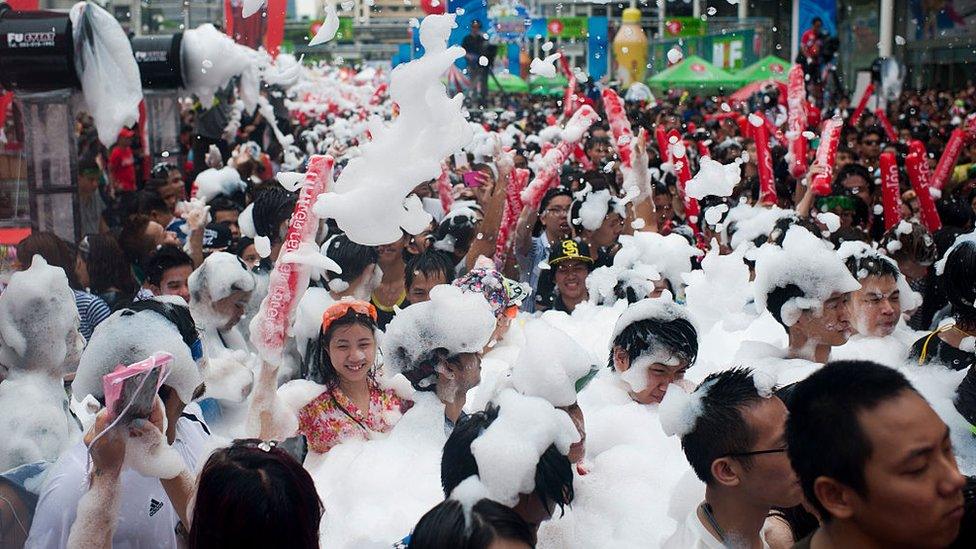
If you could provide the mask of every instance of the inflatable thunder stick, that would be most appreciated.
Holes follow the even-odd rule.
[[[870,83],[865,90],[854,112],[849,120],[849,125],[853,127],[857,125],[866,107],[868,101],[874,93],[874,84]]]
[[[661,161],[663,164],[671,161],[670,153],[668,145],[668,139],[664,127],[658,124],[655,128],[655,139],[657,143]]]
[[[773,177],[773,173],[771,153],[769,147],[769,135],[767,126],[764,124],[752,128],[752,135],[755,141],[757,158],[756,160],[760,185],[760,203],[766,205],[776,204],[777,198]],[[755,116],[762,116],[758,111]]]
[[[930,183],[931,173],[929,168],[927,152],[923,143],[914,139],[909,145],[910,152],[906,157],[905,166],[911,183],[919,202],[919,208],[922,224],[931,232],[938,230],[942,225],[930,189]]]
[[[617,93],[611,88],[607,87],[602,90],[601,94],[605,110],[612,133],[615,146],[617,150],[623,167],[631,168],[631,149],[630,145],[634,138],[631,125],[626,115],[623,103]]]
[[[898,141],[898,137],[894,129],[883,108],[878,108],[875,113],[883,128],[890,143],[894,143]]]
[[[687,182],[691,179],[690,168],[687,156],[687,150],[683,142],[679,139],[670,145],[670,150],[673,161],[674,169],[679,183],[678,187],[684,205],[686,218],[690,221],[693,229],[697,232],[697,220],[699,213],[699,206],[697,200],[688,196],[685,192]]]
[[[949,180],[951,173],[955,166],[966,140],[966,135],[963,129],[958,128],[953,130],[948,141],[930,182],[931,187],[941,191],[946,182]]]
[[[516,168],[509,175],[510,180],[506,192],[506,201],[500,226],[496,239],[496,248],[494,256],[496,268],[500,271],[504,268],[507,258],[512,231],[516,224],[524,206],[520,194],[527,184],[530,172],[526,169]]]
[[[307,285],[310,267],[297,263],[287,263],[280,260],[287,253],[297,250],[302,243],[313,243],[319,227],[319,218],[313,213],[312,206],[319,195],[325,192],[332,181],[332,175],[335,161],[332,156],[314,155],[309,159],[304,186],[301,190],[280,253],[270,276],[268,292],[251,324],[250,341],[265,362],[276,365],[280,363],[281,353],[287,334],[291,315],[296,305],[296,294],[300,285]]]
[[[835,156],[840,137],[840,129],[844,122],[840,117],[836,116],[826,122],[823,128],[815,162],[823,168],[822,172],[815,175],[810,183],[810,191],[819,196],[825,196],[830,194],[831,183],[833,178]]]
[[[443,211],[446,213],[450,211],[454,202],[447,163],[442,163],[442,170],[437,180],[437,191]]]
[[[802,66],[795,64],[789,72],[788,95],[788,120],[789,140],[788,147],[792,157],[790,168],[791,175],[799,180],[806,172],[807,166],[808,141],[802,134],[807,126],[807,114],[805,106],[805,77]]]
[[[901,205],[898,167],[894,153],[889,152],[885,152],[880,155],[879,161],[881,174],[882,186],[883,212],[886,232],[897,226],[901,219]]]
[[[521,197],[523,204],[528,204],[533,207],[537,207],[546,191],[550,188],[558,184],[563,163],[569,158],[578,142],[594,121],[599,120],[599,115],[588,105],[583,105],[577,110],[566,124],[562,133],[563,139],[558,145],[545,152],[541,163],[542,165],[535,177],[521,192]]]

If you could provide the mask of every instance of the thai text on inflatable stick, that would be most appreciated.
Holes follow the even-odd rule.
[[[454,202],[448,169],[446,163],[442,163],[442,170],[437,180],[437,189],[442,208],[445,213],[450,211]]]
[[[840,137],[840,129],[843,124],[841,117],[836,116],[825,122],[821,135],[821,139],[816,155],[816,162],[823,168],[822,172],[815,175],[810,184],[810,191],[819,196],[825,196],[830,194],[831,183],[833,178],[835,156]]]
[[[867,105],[867,102],[874,93],[874,84],[870,83],[865,90],[854,112],[849,120],[849,125],[853,127],[857,125]]]
[[[582,105],[564,127],[562,134],[563,140],[556,146],[546,152],[542,160],[542,165],[534,178],[521,193],[522,202],[533,207],[537,207],[546,191],[557,184],[559,180],[559,175],[563,164],[572,153],[575,145],[589,128],[599,117],[589,105]]]
[[[930,180],[931,174],[928,163],[928,156],[924,145],[921,141],[913,140],[909,145],[910,152],[906,157],[905,166],[911,183],[919,202],[919,209],[922,223],[931,233],[939,229],[942,225],[930,189]]]
[[[521,193],[527,184],[530,173],[527,169],[517,168],[509,175],[510,179],[507,189],[506,201],[501,222],[496,240],[496,248],[494,258],[496,267],[500,272],[504,267],[507,258],[512,230],[516,224],[524,205],[521,198]]]
[[[663,163],[667,163],[671,161],[667,135],[663,125],[657,125],[655,128],[655,139],[657,143],[662,164]]]
[[[953,130],[937,165],[930,183],[931,187],[941,191],[943,187],[948,180],[965,144],[966,139],[966,135],[963,129],[958,128]]]
[[[614,144],[617,150],[623,167],[631,168],[631,151],[630,144],[633,139],[633,132],[625,111],[624,105],[619,96],[612,88],[607,87],[602,90],[601,94],[608,121],[613,137]]]
[[[564,92],[563,101],[563,116],[567,118],[571,117],[578,107],[579,103],[576,94],[576,86],[577,80],[575,75],[570,68],[567,56],[563,53],[559,58],[560,68],[567,79],[567,85]]]
[[[875,113],[881,124],[882,128],[883,128],[890,143],[894,143],[898,141],[898,137],[894,129],[883,108],[878,108]]]
[[[901,205],[898,168],[894,153],[889,152],[885,152],[880,155],[879,160],[882,184],[882,196],[885,227],[886,231],[890,230],[896,226],[901,220]]]
[[[777,203],[777,196],[773,176],[772,159],[769,147],[769,137],[768,128],[762,119],[758,126],[753,123],[752,134],[755,142],[757,158],[756,158],[760,187],[760,203],[766,205],[772,205]],[[766,118],[757,112],[750,120],[750,122],[756,118]]]
[[[697,220],[699,213],[699,206],[697,200],[687,195],[685,191],[687,183],[691,178],[690,167],[688,161],[686,148],[683,142],[673,136],[669,138],[671,155],[673,162],[679,185],[678,186],[685,210],[685,214],[693,229],[697,234]]]
[[[787,90],[789,151],[792,157],[790,168],[791,175],[799,180],[806,172],[807,166],[806,162],[808,150],[807,138],[802,135],[807,125],[807,114],[805,106],[805,76],[802,66],[794,64],[790,71]]]
[[[270,276],[268,292],[251,324],[250,340],[264,361],[275,365],[280,363],[281,353],[287,334],[291,315],[297,302],[297,294],[300,286],[307,286],[310,268],[300,263],[286,262],[282,260],[287,253],[297,251],[302,243],[313,243],[319,224],[319,218],[312,212],[312,206],[319,195],[325,192],[331,181],[335,160],[330,156],[314,155],[309,159],[305,185],[301,190],[280,253]]]

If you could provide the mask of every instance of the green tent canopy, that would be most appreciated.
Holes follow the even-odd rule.
[[[790,63],[774,55],[770,55],[748,66],[735,74],[734,78],[740,80],[741,84],[747,84],[759,80],[777,80],[783,82],[788,82],[788,74],[791,67]]]
[[[740,85],[739,79],[716,67],[701,57],[690,55],[677,64],[649,78],[646,83],[652,88],[663,90],[674,88],[679,88],[695,90],[702,90],[737,89]]]
[[[530,93],[534,95],[544,95],[559,96],[563,94],[568,83],[568,78],[558,73],[555,77],[549,77],[537,76],[529,81],[529,85]]]
[[[494,76],[489,76],[488,81],[488,87],[489,91],[497,92],[500,91],[508,93],[525,93],[529,92],[529,84],[524,80],[518,76],[507,72],[503,72]]]

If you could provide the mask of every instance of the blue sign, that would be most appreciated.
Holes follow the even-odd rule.
[[[819,17],[822,21],[822,31],[830,36],[837,36],[837,4],[836,0],[805,0],[799,3],[798,30],[797,37],[801,42],[803,33],[812,27],[812,21],[815,17]],[[801,50],[799,42],[797,45],[797,51]]]
[[[447,12],[456,14],[459,9],[464,10],[462,14],[456,15],[456,20],[457,28],[452,29],[448,44],[449,46],[460,45],[465,36],[469,35],[471,31],[471,25],[473,21],[478,20],[482,25],[482,30],[486,29],[488,20],[487,13],[487,0],[448,0]],[[467,65],[466,61],[463,57],[454,63],[459,68],[464,69]]]
[[[589,17],[588,24],[587,71],[593,80],[598,80],[607,74],[609,57],[608,53],[609,35],[609,31],[608,18],[604,16]]]

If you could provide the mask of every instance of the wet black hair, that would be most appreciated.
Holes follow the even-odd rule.
[[[377,328],[376,322],[369,316],[349,309],[343,316],[333,320],[326,331],[320,330],[315,351],[315,357],[314,368],[312,372],[313,380],[331,389],[337,387],[340,380],[328,354],[329,344],[337,329],[347,326],[358,324],[370,330],[374,335]],[[373,378],[374,373],[370,370],[369,377]]]
[[[340,266],[342,270],[341,274],[332,273],[328,274],[330,280],[337,279],[351,283],[361,276],[368,266],[377,263],[379,257],[375,247],[361,245],[352,241],[343,233],[335,236],[328,240],[325,255]]]
[[[632,323],[625,327],[618,336],[613,339],[612,348],[620,347],[626,351],[632,364],[640,356],[650,351],[657,346],[663,346],[670,350],[675,356],[687,362],[689,366],[693,365],[697,359],[699,347],[698,335],[694,325],[688,320],[681,317],[666,321],[652,318],[643,319]],[[614,370],[613,352],[607,362],[610,369]]]
[[[240,213],[243,209],[238,202],[224,195],[219,195],[208,202],[209,203],[211,215],[219,211],[234,211]]]
[[[880,243],[880,248],[888,251],[889,257],[896,260],[910,260],[925,265],[930,265],[937,259],[938,255],[937,243],[927,229],[916,222],[911,222],[912,231],[906,234],[898,231],[897,226],[886,232]],[[896,241],[900,244],[896,248],[890,244]]]
[[[838,170],[834,179],[832,187],[833,194],[847,194],[847,190],[842,188],[842,183],[847,177],[856,176],[863,178],[868,186],[869,193],[873,194],[876,186],[874,179],[867,168],[859,164],[852,162]]]
[[[770,312],[774,319],[789,333],[790,327],[782,320],[782,308],[787,301],[793,298],[806,296],[798,285],[790,283],[783,286],[778,286],[772,289],[766,296],[766,310]]]
[[[143,190],[135,193],[130,204],[132,209],[131,213],[148,215],[154,212],[162,212],[171,214],[173,213],[162,197],[158,192],[149,190]]]
[[[761,402],[763,398],[757,390],[751,369],[739,367],[708,375],[694,392],[700,393],[701,409],[693,428],[681,437],[681,443],[686,457],[699,479],[708,485],[715,481],[710,469],[714,461],[733,453],[748,452],[755,442],[756,434],[742,415],[743,410]],[[751,467],[751,458],[747,456],[736,457],[745,468]]]
[[[973,326],[976,322],[976,278],[974,274],[976,270],[976,242],[966,241],[960,243],[948,253],[941,278],[941,283],[952,309],[952,313],[955,318],[968,326]]]
[[[859,281],[862,277],[861,275],[867,276],[892,277],[897,280],[900,274],[897,267],[892,261],[882,257],[876,253],[862,257],[851,256],[845,261],[845,265],[850,273]]]
[[[240,258],[246,249],[250,246],[254,244],[254,240],[250,237],[242,236],[237,242],[234,247],[235,256],[236,255]]]
[[[431,248],[413,257],[406,263],[404,283],[407,290],[412,286],[416,274],[421,273],[428,277],[438,274],[442,274],[446,283],[449,284],[454,280],[455,271],[453,262],[451,256],[445,252]]]
[[[937,201],[936,206],[939,217],[944,226],[969,230],[972,226],[974,213],[970,203],[962,200],[954,196],[947,196]]]
[[[454,247],[453,257],[458,257],[469,249],[476,235],[477,221],[468,215],[459,214],[443,219],[435,231],[435,241],[443,241],[450,237],[453,239]]]
[[[192,348],[194,344],[200,337],[188,306],[155,299],[146,299],[133,302],[122,310],[121,317],[130,316],[143,311],[152,311],[163,317],[177,328],[183,341],[187,346]]]
[[[774,229],[769,233],[768,241],[778,246],[782,247],[784,241],[787,233],[791,227],[796,226],[803,228],[820,239],[820,229],[808,218],[799,218],[795,216],[779,218],[774,224]]]
[[[297,195],[286,190],[278,185],[260,192],[254,200],[252,212],[253,225],[257,235],[269,237],[272,244],[282,241],[284,236],[279,230],[281,223],[290,219],[298,199]]]
[[[191,549],[219,547],[266,547],[275,546],[299,549],[319,549],[319,529],[323,508],[312,479],[307,470],[283,449],[259,440],[235,440],[230,447],[216,450],[207,460],[199,474],[188,544]]]
[[[183,266],[188,266],[192,269],[194,265],[192,258],[177,246],[173,245],[163,245],[154,252],[148,259],[143,266],[143,270],[146,281],[155,286],[159,286],[166,271],[173,268]]]
[[[442,502],[423,515],[412,532],[408,549],[488,549],[495,540],[513,540],[525,543],[531,547],[535,547],[535,535],[521,517],[510,508],[489,499],[482,499],[473,505],[467,518],[462,503],[456,500],[449,499]]]
[[[860,415],[914,388],[900,372],[870,361],[839,361],[829,363],[796,385],[792,391],[786,428],[788,454],[793,468],[798,477],[806,499],[817,511],[824,522],[829,522],[832,516],[816,497],[813,484],[818,477],[829,477],[864,495],[866,491],[864,468],[872,453],[871,443],[861,424]]]
[[[441,484],[447,498],[459,484],[470,476],[479,474],[477,462],[471,450],[472,443],[498,418],[499,409],[496,405],[489,404],[484,411],[472,414],[460,420],[445,444],[441,464]],[[533,493],[550,513],[558,506],[561,511],[573,501],[574,495],[572,466],[567,456],[559,452],[555,445],[550,445],[542,455],[536,467]]]

